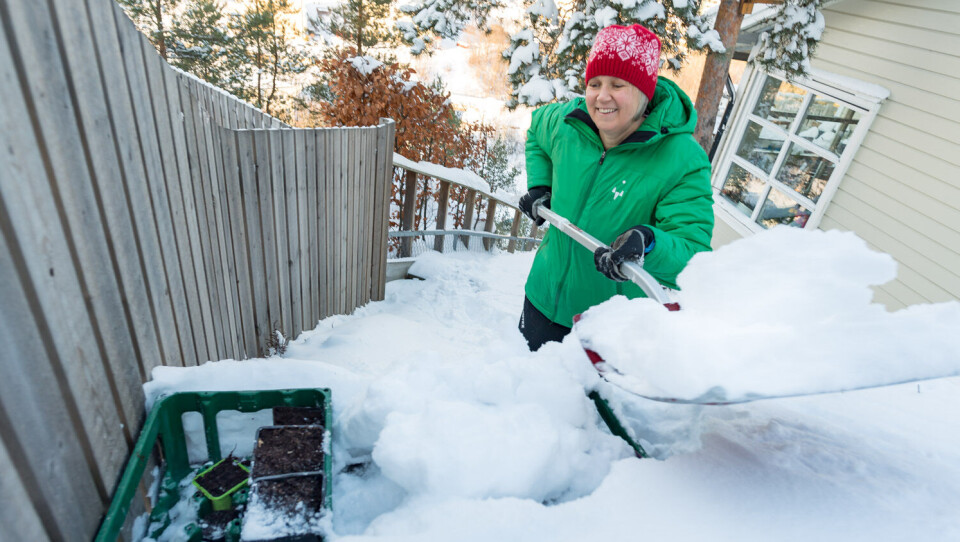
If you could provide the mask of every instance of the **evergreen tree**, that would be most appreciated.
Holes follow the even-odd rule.
[[[505,6],[501,0],[413,0],[412,3],[401,6],[400,11],[410,15],[410,19],[397,22],[397,27],[400,31],[404,42],[411,46],[411,52],[416,55],[423,53],[435,38],[457,39],[467,23],[472,22],[479,28],[489,32],[487,19],[491,10]]]
[[[772,29],[760,35],[760,52],[753,60],[768,70],[772,69],[783,71],[790,80],[807,74],[810,66],[809,60],[818,44],[824,28],[824,18],[820,11],[824,0],[785,0],[773,22]]]
[[[168,58],[167,46],[173,24],[173,14],[180,0],[116,0],[136,25],[151,41],[164,59]]]
[[[222,2],[215,0],[189,0],[181,15],[173,21],[173,25],[168,42],[169,60],[172,65],[193,74],[214,85],[223,88],[234,87],[241,83],[237,78],[238,68],[229,53],[232,45],[230,36],[227,31],[227,16]]]
[[[319,30],[331,33],[339,37],[354,47],[358,56],[363,56],[366,49],[378,46],[395,46],[399,41],[399,36],[397,32],[388,22],[391,6],[394,0],[347,0],[338,6],[331,9],[331,16],[326,22],[318,17],[310,17],[311,25]]]
[[[582,92],[582,79],[589,51],[599,30],[612,24],[627,25],[638,23],[653,31],[661,40],[662,53],[666,61],[665,67],[678,71],[682,67],[688,51],[709,49],[719,52],[725,51],[715,32],[700,15],[700,0],[574,0],[567,8],[559,9],[553,0],[525,0],[527,19],[527,26],[512,37],[510,46],[503,56],[510,62],[508,72],[514,95],[507,105],[514,108],[521,103],[533,106],[554,100],[568,99]]]
[[[309,56],[294,44],[300,33],[292,22],[297,12],[288,0],[253,0],[248,2],[246,11],[232,16],[230,28],[234,36],[230,51],[231,61],[236,70],[236,76],[228,89],[240,98],[248,101],[268,114],[279,114],[289,103],[290,97],[278,92],[281,85],[289,84],[292,78],[308,69]]]

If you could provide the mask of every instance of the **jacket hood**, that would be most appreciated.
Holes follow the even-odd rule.
[[[653,142],[669,134],[693,134],[697,123],[697,113],[690,99],[682,89],[674,82],[663,77],[659,77],[654,96],[647,109],[647,117],[637,131],[620,144]],[[573,101],[572,111],[566,116],[581,121],[595,133],[599,133],[597,128],[588,114],[585,98],[578,98]]]

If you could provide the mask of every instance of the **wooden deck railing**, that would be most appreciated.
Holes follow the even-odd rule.
[[[402,204],[400,209],[399,228],[390,232],[390,236],[397,241],[390,254],[389,258],[406,258],[414,255],[414,240],[418,238],[422,244],[430,236],[434,242],[427,247],[440,253],[447,250],[471,249],[471,239],[478,238],[480,245],[474,244],[472,250],[482,249],[488,251],[494,247],[506,244],[505,250],[512,253],[516,250],[530,250],[539,243],[537,225],[531,223],[527,236],[520,236],[521,213],[518,209],[515,196],[491,193],[479,177],[467,171],[420,162],[413,162],[394,152],[394,167],[403,171]],[[431,221],[425,213],[421,213],[421,224],[415,229],[416,202],[418,194],[422,193],[432,181],[437,182],[435,218]],[[497,208],[501,206],[510,209],[513,213],[510,235],[495,234]],[[450,206],[451,201],[464,205],[461,228],[449,228]],[[450,199],[452,187],[462,188],[460,201]],[[482,231],[473,231],[474,225],[482,225]],[[484,213],[483,220],[477,220],[477,213]]]

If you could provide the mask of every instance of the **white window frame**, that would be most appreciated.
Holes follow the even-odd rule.
[[[760,68],[751,68],[740,86],[743,90],[732,114],[732,124],[728,129],[718,151],[712,178],[715,214],[741,235],[746,236],[766,229],[756,221],[773,186],[812,212],[803,228],[813,229],[818,227],[850,164],[873,122],[886,95],[885,88],[872,89],[853,80],[819,70],[813,70],[810,76],[788,82],[808,91],[804,97],[800,109],[792,123],[769,175],[741,157],[736,160],[737,165],[763,180],[764,185],[751,217],[746,215],[720,193],[749,122],[771,127],[776,125],[752,114],[767,75],[786,81],[784,73],[773,70],[768,72]],[[844,150],[839,156],[799,136],[795,132],[806,113],[814,94],[835,100],[843,105],[860,113],[861,117]],[[835,167],[816,204],[774,178],[793,143],[811,152],[835,162]]]

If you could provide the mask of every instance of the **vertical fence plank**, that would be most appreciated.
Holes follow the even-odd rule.
[[[285,209],[282,210],[283,218],[279,223],[284,230],[286,257],[279,261],[281,272],[286,277],[288,292],[282,301],[286,308],[283,312],[286,318],[285,333],[292,338],[298,337],[302,327],[299,240],[299,224],[298,179],[295,130],[285,129],[280,131],[283,151],[282,156],[284,171],[284,195]]]
[[[359,249],[358,236],[358,214],[357,210],[360,196],[359,188],[361,150],[360,137],[362,128],[352,128],[350,135],[350,147],[348,157],[350,167],[349,184],[349,196],[347,209],[348,225],[348,274],[349,286],[347,294],[347,312],[352,313],[358,305],[357,301],[358,279],[359,275],[358,262]]]
[[[343,141],[346,131],[338,130],[333,133],[331,155],[335,161],[333,165],[331,182],[333,187],[329,192],[331,198],[332,216],[332,225],[327,238],[332,247],[331,270],[330,278],[331,290],[331,307],[332,313],[343,314],[343,305],[341,301],[342,287],[342,278],[345,272],[342,266],[343,261],[342,252],[343,243],[341,221],[341,209],[343,197],[343,160],[342,153]]]
[[[228,325],[224,324],[225,332],[230,333],[227,344],[232,346],[232,350],[227,354],[234,359],[241,359],[245,357],[243,345],[244,334],[240,306],[239,278],[234,255],[235,245],[240,244],[233,236],[229,197],[226,187],[228,185],[235,187],[231,192],[239,192],[238,171],[235,154],[228,157],[225,146],[229,144],[235,152],[235,140],[233,133],[217,126],[204,125],[204,129],[210,132],[211,156],[214,162],[211,168],[215,173],[213,177],[212,196],[214,203],[217,234],[220,241],[220,251],[221,265],[224,272],[221,279],[227,304]]]
[[[378,133],[378,161],[379,167],[377,187],[375,195],[376,206],[375,211],[378,226],[374,233],[376,241],[374,253],[378,258],[376,266],[379,272],[375,275],[376,291],[373,300],[383,300],[385,291],[386,261],[388,249],[389,212],[393,173],[394,131],[396,126],[391,119],[380,119],[382,128]]]
[[[351,247],[350,230],[350,218],[347,210],[350,198],[352,168],[351,153],[352,137],[354,132],[353,128],[345,128],[341,139],[340,156],[341,163],[340,174],[340,204],[339,209],[340,217],[340,239],[339,243],[341,251],[340,259],[341,263],[338,281],[340,285],[339,300],[339,312],[345,314],[350,312],[348,297],[351,279],[350,254]]]
[[[256,200],[256,193],[253,169],[253,135],[251,131],[228,132],[224,131],[221,138],[224,153],[225,181],[223,189],[228,203],[229,217],[233,240],[234,264],[237,275],[236,287],[238,294],[245,357],[253,357],[258,354],[259,320],[257,316],[260,309],[257,284],[262,288],[262,281],[254,284],[252,246],[260,246],[259,237],[253,239],[249,238],[260,231],[250,222],[254,218],[249,211],[248,199]]]
[[[377,179],[378,160],[377,147],[377,137],[382,128],[374,126],[366,129],[366,136],[365,153],[366,159],[364,200],[364,251],[365,257],[363,271],[364,286],[362,304],[368,304],[373,298],[374,284],[373,273],[375,266],[375,259],[374,246],[376,242],[376,230],[377,222],[375,214],[376,203],[375,199]]]
[[[307,242],[309,221],[307,205],[308,191],[308,177],[306,157],[305,130],[294,130],[295,155],[297,216],[298,220],[294,227],[297,235],[295,245],[297,264],[293,268],[293,273],[298,277],[298,287],[294,291],[294,298],[298,303],[299,310],[295,310],[294,316],[299,328],[293,332],[295,336],[307,329],[311,329],[309,312],[310,296],[310,278],[312,270],[310,264],[310,251]]]
[[[307,254],[308,258],[307,271],[302,280],[307,286],[304,302],[304,329],[310,330],[315,328],[320,318],[319,301],[318,291],[321,283],[320,278],[321,271],[317,240],[318,207],[317,200],[317,191],[319,179],[318,171],[317,142],[322,131],[304,130],[304,159],[306,171],[306,194],[302,208],[306,210],[304,223],[305,229],[301,231],[301,250]]]
[[[254,305],[255,330],[253,351],[258,355],[262,351],[263,341],[272,332],[268,304],[266,268],[264,262],[265,242],[261,214],[261,207],[273,206],[265,189],[269,184],[269,172],[260,171],[267,167],[266,158],[266,133],[254,131],[238,133],[239,155],[243,185],[243,196],[247,234],[247,251]],[[265,162],[261,162],[257,151],[263,152]],[[259,190],[260,185],[264,185],[264,193]]]
[[[265,204],[260,207],[260,214],[263,224],[264,264],[266,268],[267,291],[270,303],[270,331],[279,330],[288,335],[286,322],[289,322],[289,303],[280,304],[281,299],[290,299],[290,277],[286,274],[287,250],[287,226],[284,216],[286,212],[286,196],[283,178],[284,165],[283,160],[283,139],[279,130],[270,130],[266,132],[267,154],[262,159],[257,146],[258,155],[265,185],[261,186],[261,195],[265,189],[268,195]]]
[[[331,165],[331,157],[329,151],[332,130],[324,129],[316,131],[317,175],[317,195],[316,206],[318,211],[315,244],[317,251],[319,272],[316,281],[318,292],[318,319],[323,319],[331,314],[329,291],[330,276],[329,253],[331,243],[329,241],[330,212],[329,205],[329,191],[327,187]]]

